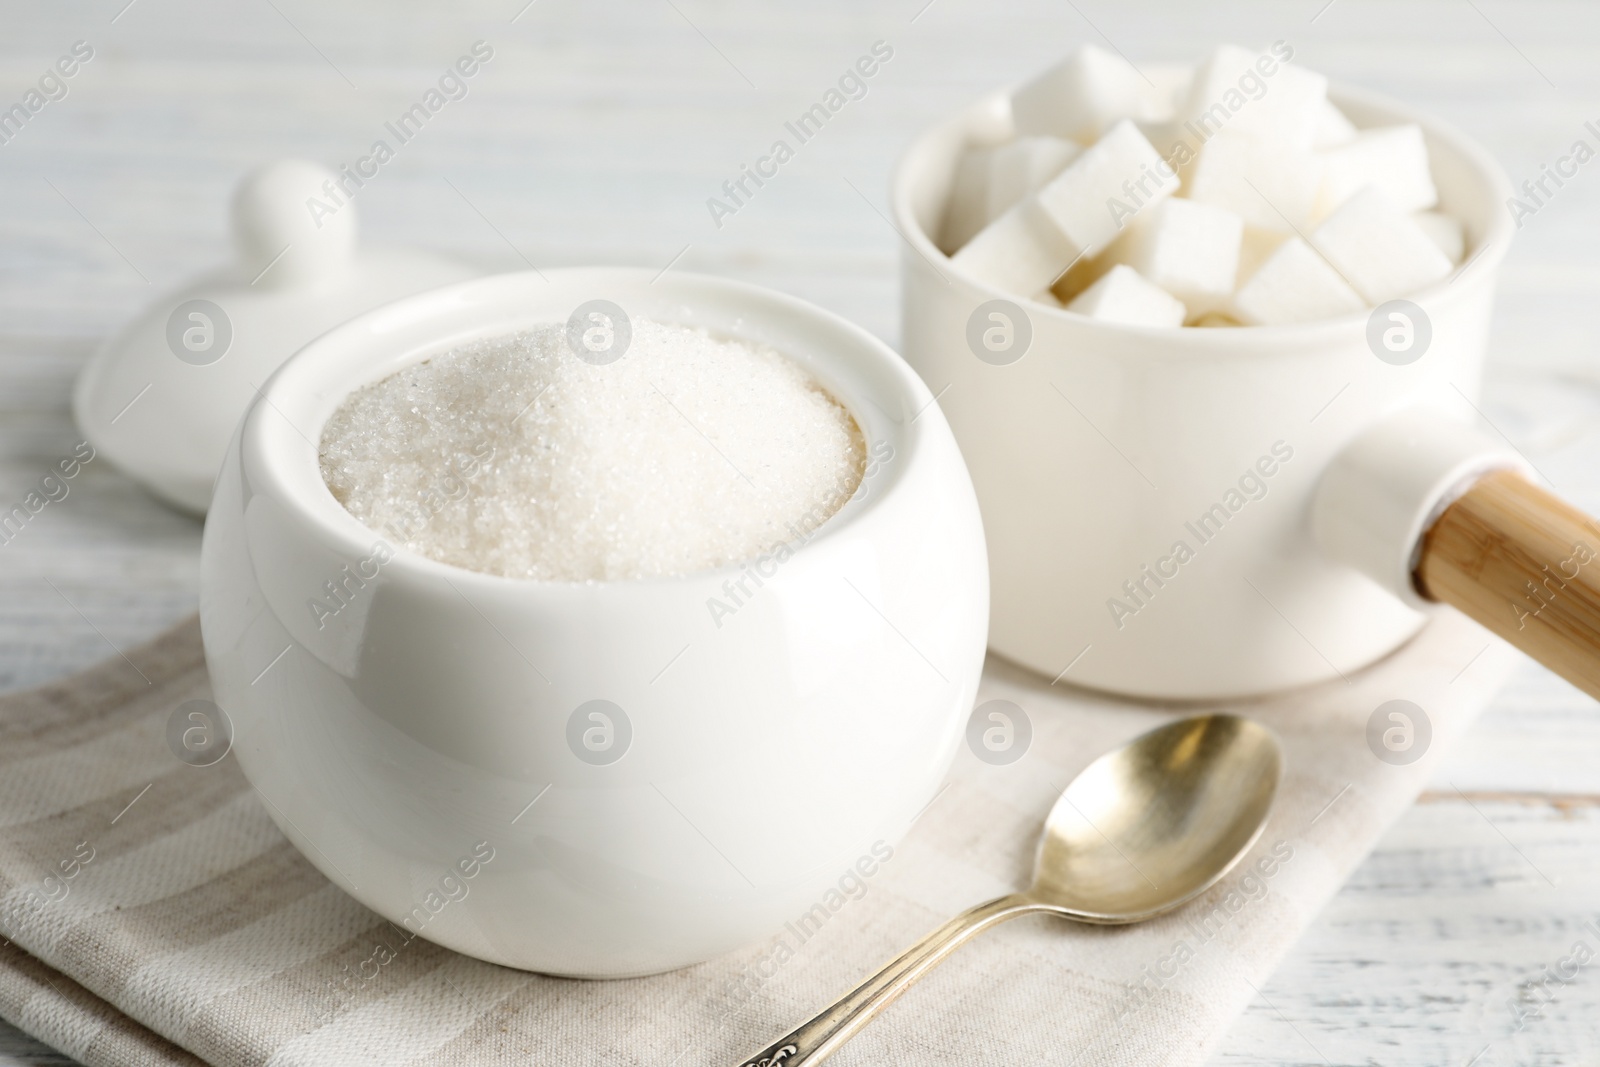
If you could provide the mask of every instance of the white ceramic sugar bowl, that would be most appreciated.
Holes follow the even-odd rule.
[[[237,759],[284,833],[334,882],[394,923],[469,955],[517,967],[576,976],[633,976],[688,964],[771,934],[808,909],[862,857],[892,846],[934,794],[961,741],[984,657],[988,596],[984,543],[975,496],[951,432],[923,382],[884,343],[833,315],[791,298],[732,281],[684,274],[595,268],[492,276],[409,297],[333,329],[288,360],[244,418],[217,483],[203,546],[202,627],[216,699],[233,721]],[[460,343],[555,321],[599,298],[633,317],[688,324],[773,346],[801,363],[853,412],[876,458],[857,496],[785,562],[628,583],[555,583],[508,579],[459,569],[390,547],[337,503],[321,480],[315,447],[326,419],[351,390]],[[336,613],[310,607],[330,585],[342,591]],[[709,607],[742,583],[745,592],[732,614]]]

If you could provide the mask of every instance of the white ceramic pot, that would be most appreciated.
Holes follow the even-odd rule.
[[[939,397],[971,472],[986,524],[993,588],[992,649],[1054,679],[1148,698],[1205,699],[1265,692],[1324,680],[1369,663],[1406,641],[1424,621],[1404,563],[1415,544],[1385,544],[1377,581],[1347,561],[1361,550],[1313,534],[1313,503],[1323,471],[1357,438],[1389,416],[1439,426],[1422,412],[1437,408],[1457,424],[1474,419],[1496,272],[1514,231],[1504,206],[1510,183],[1485,151],[1436,122],[1366,92],[1334,91],[1334,99],[1359,127],[1416,121],[1426,134],[1442,208],[1466,223],[1469,263],[1455,278],[1411,297],[1431,322],[1431,343],[1416,361],[1400,365],[1378,358],[1368,340],[1369,314],[1286,327],[1155,329],[1108,324],[988,288],[957,269],[933,244],[962,150],[1011,136],[1008,95],[1000,90],[927,131],[904,154],[893,181],[894,214],[909,246],[902,261],[905,356]],[[1491,447],[1453,441],[1452,447],[1397,461],[1407,483],[1436,485],[1452,472],[1512,462]],[[968,334],[991,324],[983,305],[997,299],[1019,305],[1012,349],[980,357]],[[1398,508],[1393,526],[1418,525],[1432,503],[1420,496]],[[1368,486],[1374,499],[1392,487]],[[1362,499],[1360,485],[1341,498]]]
[[[575,976],[631,976],[686,965],[774,933],[822,901],[865,856],[873,870],[936,790],[960,743],[984,658],[988,592],[979,511],[952,434],[924,384],[889,348],[859,328],[804,302],[736,282],[688,274],[599,269],[494,276],[416,295],[359,317],[314,341],[282,367],[244,418],[219,478],[203,541],[202,628],[216,699],[234,722],[237,759],[284,833],[333,881],[388,919],[466,954],[511,966]],[[630,317],[688,324],[771,345],[804,365],[853,413],[876,456],[859,494],[781,565],[764,565],[735,614],[714,619],[707,605],[746,573],[742,566],[655,581],[561,583],[508,579],[451,567],[402,550],[383,561],[379,536],[342,509],[321,481],[315,447],[326,419],[350,391],[448,348],[567,317],[596,297],[619,304]],[[345,588],[345,604],[331,619],[310,606],[330,581]]]

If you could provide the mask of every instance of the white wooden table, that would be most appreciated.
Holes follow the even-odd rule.
[[[18,499],[75,440],[66,404],[72,376],[97,342],[163,289],[227,253],[224,206],[236,175],[261,160],[295,154],[334,164],[353,160],[477,38],[493,44],[495,60],[366,190],[359,205],[368,237],[451,252],[496,268],[597,263],[667,266],[734,274],[812,299],[895,341],[897,237],[884,219],[883,192],[894,156],[916,129],[985,89],[1037,69],[1082,40],[1110,43],[1136,60],[1186,60],[1217,41],[1289,41],[1307,66],[1404,97],[1453,121],[1489,146],[1519,183],[1566,151],[1600,109],[1600,5],[1467,0],[1116,4],[1106,0],[816,0],[803,6],[700,0],[470,0],[450,5],[294,0],[14,0],[0,16],[0,106],[8,106],[78,39],[92,43],[96,57],[0,153],[0,503]],[[1517,1032],[1509,1002],[1582,939],[1600,953],[1600,937],[1579,925],[1600,918],[1600,714],[1585,696],[1529,665],[1305,938],[1231,1035],[1217,1063],[1497,1064],[1594,1062],[1600,1051],[1600,954],[1568,981],[1546,981],[1551,1002]],[[0,553],[0,690],[57,678],[151,635],[196,607],[199,524],[164,510],[101,463]],[[1592,162],[1526,224],[1503,272],[1488,417],[1572,499],[1600,509],[1600,358],[1592,353],[1600,279],[1600,162]],[[869,90],[718,230],[704,201],[879,38],[896,50]],[[70,1063],[0,1025],[0,1063]]]

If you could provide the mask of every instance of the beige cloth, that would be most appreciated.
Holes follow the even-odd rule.
[[[196,624],[192,620],[142,648],[57,685],[0,699],[0,930],[15,943],[0,950],[0,1016],[93,1067],[104,1065],[573,1064],[734,1066],[957,909],[1027,883],[1036,835],[1057,792],[1092,757],[1167,718],[1172,712],[1083,694],[991,659],[979,699],[1007,698],[1024,707],[1034,727],[1030,750],[1012,766],[989,766],[963,750],[944,789],[890,859],[804,943],[794,932],[696,967],[646,979],[594,983],[548,978],[481,963],[400,933],[322,878],[280,835],[230,757],[206,769],[180,764],[164,742],[168,715],[180,702],[209,695]],[[1516,655],[1463,618],[1445,612],[1402,652],[1346,681],[1240,706],[1278,731],[1290,768],[1271,824],[1245,866],[1190,908],[1138,927],[1089,928],[1038,917],[1020,920],[970,943],[839,1053],[837,1064],[1201,1064],[1307,924],[1424,784],[1430,767],[1506,678]],[[1429,754],[1409,767],[1380,762],[1365,741],[1371,712],[1393,698],[1423,707],[1434,728]]]

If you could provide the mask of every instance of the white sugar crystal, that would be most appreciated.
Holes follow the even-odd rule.
[[[1438,196],[1431,175],[1427,148],[1420,126],[1409,124],[1367,129],[1345,144],[1321,153],[1323,164],[1322,184],[1316,209],[1320,218],[1330,214],[1350,197],[1370,185],[1377,185],[1401,211],[1412,212],[1429,209],[1437,204]]]
[[[1465,235],[1462,223],[1453,216],[1435,211],[1421,211],[1413,214],[1412,219],[1446,255],[1454,264],[1460,264],[1465,252]]]
[[[322,435],[321,468],[330,490],[358,520],[424,556],[464,568],[510,577],[558,581],[621,580],[684,574],[734,564],[795,541],[822,523],[852,495],[863,477],[864,446],[853,417],[798,365],[769,348],[711,336],[702,330],[635,319],[631,344],[622,359],[601,367],[579,360],[568,348],[562,324],[470,344],[426,360],[352,394],[331,418]]]
[[[952,262],[975,278],[1001,291],[1024,296],[1047,288],[1082,253],[1041,209],[1035,197],[1029,197],[1003,214],[962,247],[952,258]]]
[[[1234,296],[1233,312],[1241,321],[1255,325],[1274,325],[1320,320],[1360,310],[1366,306],[1361,298],[1330,264],[1301,238],[1293,237],[1286,239]]]
[[[1354,140],[1358,133],[1357,128],[1342,111],[1330,101],[1325,100],[1317,112],[1312,141],[1313,149],[1320,151],[1340,146]]]
[[[1212,137],[1201,148],[1187,178],[1187,195],[1192,199],[1234,212],[1250,225],[1265,229],[1292,232],[1310,224],[1321,181],[1320,163],[1313,153],[1229,130]]]
[[[1129,233],[1109,250],[1116,260],[1133,268],[1144,278],[1182,301],[1192,317],[1221,307],[1233,291],[1238,265],[1243,224],[1239,216],[1226,210],[1194,201],[1175,198],[1166,200],[1132,224]]]
[[[1182,325],[1186,312],[1183,303],[1159,287],[1141,277],[1137,271],[1125,265],[1116,265],[1102,277],[1072,300],[1066,309],[1103,321],[1159,327],[1177,327]]]
[[[1453,264],[1425,232],[1378,187],[1370,186],[1350,198],[1310,235],[1314,246],[1371,305],[1415,292],[1449,274]]]
[[[1052,179],[1084,150],[1077,143],[1047,135],[1020,138],[999,147],[972,151],[964,156],[957,170],[941,239],[941,247],[952,252],[963,246],[985,226]]]
[[[1179,117],[1192,123],[1207,137],[1221,130],[1254,135],[1281,147],[1310,150],[1319,112],[1326,99],[1327,78],[1282,61],[1282,52],[1293,52],[1282,45],[1258,53],[1229,44],[1218,47],[1197,70]]]
[[[1091,255],[1105,247],[1131,219],[1178,191],[1178,178],[1134,124],[1125,120],[1114,125],[1099,141],[1085,151],[1035,195],[1040,206],[1075,248]]]
[[[1154,112],[1161,106],[1160,91],[1124,58],[1092,45],[1082,45],[1068,58],[1014,91],[1011,103],[1014,126],[1020,135],[1049,134],[1091,144],[1111,126],[1124,119],[1160,117]]]

